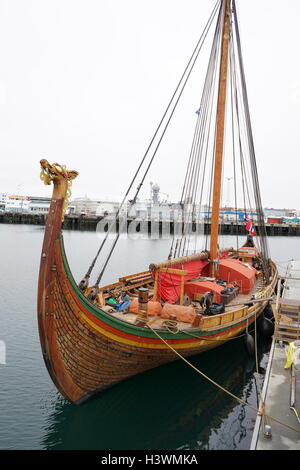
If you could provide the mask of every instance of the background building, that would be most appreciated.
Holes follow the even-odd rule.
[[[28,211],[29,213],[40,214],[47,214],[49,210],[51,199],[46,197],[30,197],[29,205],[28,207]]]
[[[265,217],[293,217],[297,216],[297,211],[294,209],[285,209],[267,208],[263,208]]]
[[[51,198],[45,197],[24,196],[20,195],[13,195],[2,193],[0,195],[0,212],[24,213],[45,214],[48,212],[50,206]]]
[[[161,192],[158,184],[150,182],[150,198],[143,200],[137,199],[134,205],[127,203],[127,213],[129,217],[145,220],[184,221],[190,220],[201,222],[210,221],[211,213],[211,208],[205,204],[201,207],[197,204],[192,204],[189,200],[185,201],[183,205],[179,203],[171,203],[168,199],[168,195]],[[14,194],[0,193],[0,212],[24,213],[37,214],[47,214],[50,206],[51,201],[51,197],[42,197],[18,195]],[[120,206],[120,202],[114,201],[107,201],[91,199],[86,196],[72,199],[66,211],[66,215],[101,217],[116,214]],[[263,208],[264,214],[265,222],[272,224],[279,224],[300,223],[300,211],[293,209]],[[236,220],[243,223],[245,216],[244,209],[237,209],[227,206],[220,209],[220,222],[234,223]],[[248,213],[250,218],[253,222],[257,222],[257,212],[250,210]]]
[[[81,215],[94,216],[103,216],[116,213],[119,207],[120,203],[118,202],[109,201],[93,200],[86,196],[84,197],[76,198],[70,202],[67,210],[67,214],[71,214],[79,216]]]
[[[28,196],[12,195],[6,195],[5,202],[5,209],[3,209],[7,212],[13,212],[24,213],[28,212],[29,203],[30,201]]]
[[[0,193],[0,212],[4,212],[5,211],[6,201],[6,194],[2,193]]]

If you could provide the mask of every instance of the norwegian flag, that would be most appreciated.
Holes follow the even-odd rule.
[[[246,223],[246,230],[248,231],[251,236],[255,235],[255,232],[254,227],[251,220],[250,219],[248,214],[246,212],[245,214],[245,219],[244,219]]]

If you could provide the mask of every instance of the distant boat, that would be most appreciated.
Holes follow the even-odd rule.
[[[182,193],[181,205],[192,211],[201,200],[203,188],[207,186],[211,216],[210,246],[190,252],[190,224],[186,224],[181,238],[173,239],[166,261],[152,264],[142,272],[127,275],[106,286],[100,286],[101,279],[117,241],[118,236],[104,262],[103,268],[95,284],[90,284],[90,276],[107,237],[103,241],[83,280],[77,285],[70,270],[65,253],[61,227],[72,181],[78,174],[56,163],[50,165],[47,160],[41,160],[41,177],[47,185],[53,182],[54,188],[46,225],[41,257],[38,292],[38,320],[42,353],[51,378],[62,395],[72,402],[80,404],[96,393],[134,375],[182,357],[188,357],[219,346],[247,330],[263,312],[273,294],[277,279],[277,268],[269,257],[257,172],[240,41],[235,0],[220,0],[216,5],[201,38],[205,37],[214,19],[217,18],[211,53],[200,106],[196,115],[197,122]],[[235,163],[230,165],[234,172],[236,212],[239,206],[238,197],[244,202],[247,239],[243,245],[221,250],[219,246],[219,221],[224,173],[224,156],[226,152],[231,154]],[[228,119],[232,122],[232,146],[225,148],[225,131]],[[193,66],[202,45],[200,40],[190,62]],[[254,211],[257,215],[257,235],[249,214]],[[177,171],[173,160],[172,172]],[[238,154],[238,166],[234,158]],[[241,183],[236,182],[240,175]],[[136,194],[131,203],[136,201]]]

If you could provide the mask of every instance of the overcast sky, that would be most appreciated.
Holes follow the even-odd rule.
[[[1,155],[0,192],[46,196],[51,194],[51,189],[43,185],[39,178],[39,160],[43,158],[66,165],[70,169],[79,170],[79,176],[73,184],[73,196],[120,200],[138,163],[143,155],[162,114],[214,6],[214,0],[0,0],[0,149]],[[263,205],[270,207],[287,207],[300,209],[299,186],[300,162],[300,66],[299,62],[300,30],[299,26],[300,8],[299,0],[236,0],[240,19],[241,36]],[[188,91],[182,110],[186,113],[170,132],[145,185],[143,196],[149,197],[149,181],[156,181],[172,201],[178,199],[195,123],[197,109],[202,91],[200,79],[205,65],[205,61],[191,81],[193,95]]]

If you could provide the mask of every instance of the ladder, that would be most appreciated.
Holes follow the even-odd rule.
[[[275,311],[275,331],[274,335],[277,340],[287,342],[289,343],[293,341],[300,340],[300,299],[293,299],[285,297],[284,293],[282,298],[280,298],[280,285],[281,279],[292,280],[300,280],[299,278],[284,277],[280,277],[278,281],[277,296]]]

